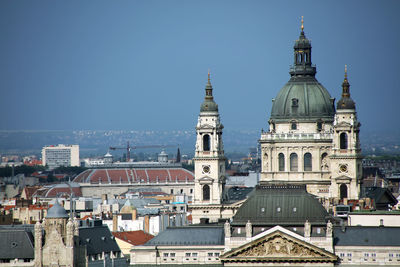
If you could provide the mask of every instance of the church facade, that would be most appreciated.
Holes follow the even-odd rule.
[[[335,100],[316,78],[316,67],[312,63],[311,42],[306,38],[302,24],[300,36],[295,42],[294,49],[294,63],[290,70],[290,79],[273,100],[268,132],[263,131],[259,140],[262,152],[261,183],[266,184],[287,184],[306,185],[308,192],[324,199],[358,199],[360,192],[360,182],[362,173],[359,135],[360,125],[358,121],[354,102],[350,96],[350,87],[347,77],[347,67],[342,87],[342,97],[338,102],[335,110]]]

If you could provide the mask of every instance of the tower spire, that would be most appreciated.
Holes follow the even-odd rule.
[[[301,16],[301,31],[304,32],[304,19],[303,18],[305,17]]]
[[[338,102],[337,105],[337,109],[355,109],[355,104],[350,95],[350,85],[348,80],[347,65],[345,65],[344,80],[342,84],[342,93],[341,98]]]
[[[218,105],[214,102],[213,93],[212,94],[213,88],[211,84],[210,71],[209,69],[208,72],[208,79],[207,83],[205,87],[205,96],[203,104],[201,106],[201,111],[218,111]]]

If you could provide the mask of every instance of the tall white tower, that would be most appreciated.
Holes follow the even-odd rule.
[[[195,166],[195,179],[194,204],[206,205],[215,204],[221,204],[222,200],[225,182],[225,159],[222,138],[222,133],[223,125],[221,124],[218,110],[218,106],[214,101],[212,93],[213,89],[210,80],[210,73],[208,73],[208,81],[205,90],[205,99],[201,106],[196,129],[197,136],[194,162]]]
[[[360,191],[360,184],[362,173],[362,169],[361,162],[362,160],[359,133],[361,124],[358,122],[355,105],[354,101],[350,98],[350,85],[347,78],[347,65],[345,68],[345,77],[342,86],[342,98],[338,101],[337,106],[334,123],[334,131],[332,153],[330,159],[332,174],[331,193],[333,197],[341,198],[358,199]]]

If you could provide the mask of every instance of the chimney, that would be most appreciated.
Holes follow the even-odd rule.
[[[116,232],[118,231],[118,216],[117,214],[113,214],[113,231]]]
[[[150,221],[149,215],[145,215],[144,220],[144,232],[149,233],[149,227],[150,229],[149,223],[149,219]]]

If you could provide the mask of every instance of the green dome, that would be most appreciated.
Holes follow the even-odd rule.
[[[273,103],[271,114],[271,120],[285,122],[292,120],[313,122],[322,120],[325,121],[333,121],[335,111],[334,104],[334,100],[326,89],[319,83],[315,77],[316,71],[316,67],[312,64],[311,57],[312,46],[310,41],[306,38],[302,26],[302,30],[299,37],[295,42],[294,49],[294,63],[289,72],[291,76],[289,81],[279,92]]]
[[[271,114],[271,119],[277,121],[285,121],[294,119],[300,121],[315,121],[321,119],[325,121],[333,121],[335,111],[334,106],[334,100],[326,89],[313,77],[303,77],[293,76],[289,81],[279,92],[273,103]]]
[[[247,200],[242,205],[234,216],[232,224],[243,225],[249,220],[254,225],[278,225],[303,226],[307,219],[311,224],[318,225],[324,225],[329,217],[328,213],[316,198],[312,195],[307,193],[304,186],[294,185],[275,185],[263,186],[261,185],[256,187]]]
[[[213,98],[212,91],[213,89],[210,81],[210,77],[209,75],[208,81],[205,88],[206,93],[204,102],[201,104],[200,111],[203,112],[218,112],[218,106],[215,102]]]
[[[218,105],[213,101],[205,101],[201,104],[200,111],[203,112],[209,112],[213,111],[218,112]]]

